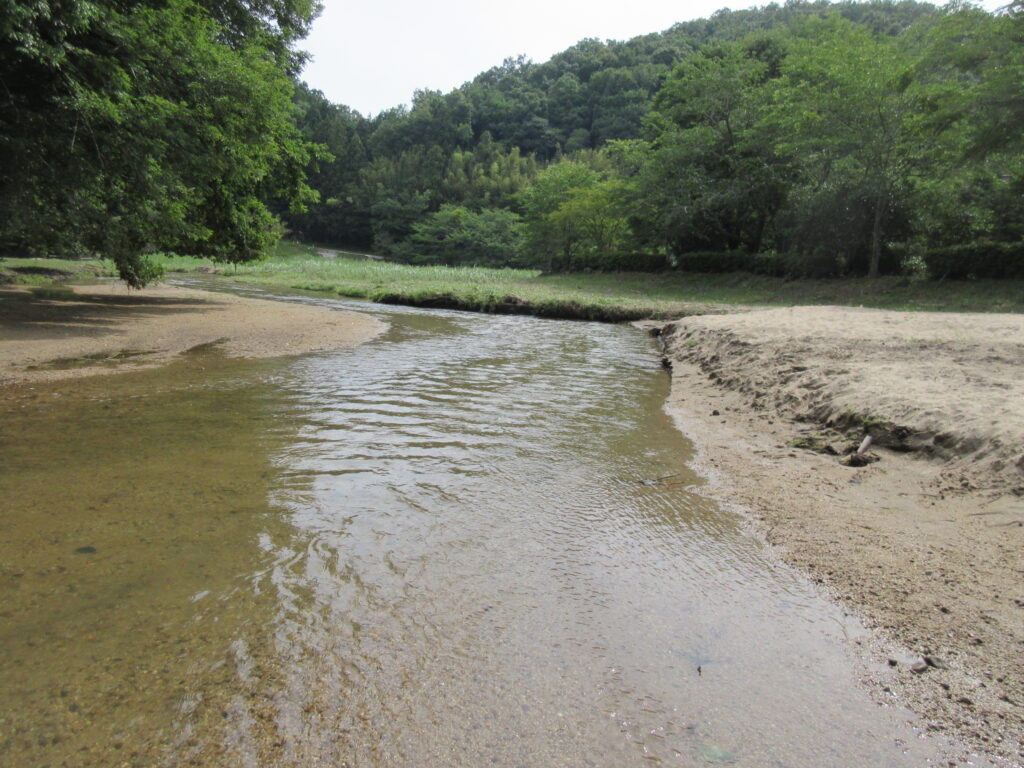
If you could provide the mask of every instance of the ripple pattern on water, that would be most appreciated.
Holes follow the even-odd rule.
[[[377,307],[292,294],[285,299],[378,312],[392,324],[387,335],[362,347],[289,360],[248,362],[193,356],[176,367],[27,393],[25,403],[1,403],[0,582],[8,589],[0,616],[0,766],[349,766],[699,766],[724,761],[748,767],[921,766],[939,750],[902,723],[907,713],[876,707],[857,683],[840,638],[859,629],[744,532],[741,519],[694,493],[686,444],[662,409],[669,384],[651,340],[631,327]]]
[[[857,690],[835,641],[843,619],[800,578],[772,561],[756,541],[742,534],[739,521],[695,494],[683,442],[661,409],[668,383],[651,342],[631,328],[442,312],[443,329],[428,336],[391,315],[395,327],[384,340],[358,349],[307,359],[293,369],[288,399],[303,427],[298,439],[276,458],[284,479],[273,500],[291,520],[304,549],[274,574],[282,596],[279,632],[282,649],[294,655],[288,700],[318,713],[326,732],[341,723],[344,735],[332,754],[355,765],[639,765],[657,761],[694,766],[725,749],[745,765],[848,765],[853,754],[871,765],[909,765],[886,720]],[[813,735],[840,718],[846,725],[826,740]]]

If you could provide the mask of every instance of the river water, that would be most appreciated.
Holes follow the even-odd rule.
[[[386,335],[359,348],[275,361],[230,361],[207,349],[163,369],[11,390],[0,403],[0,582],[4,589],[0,621],[0,766],[640,766],[912,766],[938,756],[937,744],[920,738],[903,709],[877,706],[858,683],[845,638],[859,629],[742,529],[742,520],[694,493],[689,446],[662,409],[669,382],[652,341],[632,327],[383,307],[292,294],[278,298],[371,311],[391,323]]]

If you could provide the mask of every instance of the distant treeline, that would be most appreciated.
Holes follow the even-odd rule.
[[[1019,0],[996,15],[966,5],[936,6],[906,1],[857,3],[795,2],[743,11],[728,11],[625,42],[586,40],[541,64],[511,59],[450,93],[418,91],[410,108],[401,107],[367,118],[302,86],[296,94],[299,129],[308,141],[325,146],[334,159],[311,166],[309,183],[321,196],[306,212],[284,216],[293,233],[305,239],[369,249],[409,262],[539,267],[548,270],[641,270],[746,271],[795,276],[906,272],[942,277],[1024,277],[1024,2]]]
[[[510,59],[451,92],[417,91],[412,104],[367,118],[296,82],[303,56],[295,50],[320,8],[316,0],[0,0],[0,253],[111,256],[128,282],[140,285],[156,274],[144,254],[160,250],[241,262],[262,256],[285,229],[302,239],[375,251],[407,262],[539,267],[546,270],[744,270],[786,276],[897,273],[953,277],[1024,276],[1024,2],[1017,0],[995,15],[961,3],[941,9],[919,2],[796,2],[716,15],[624,42],[583,41],[544,63]]]

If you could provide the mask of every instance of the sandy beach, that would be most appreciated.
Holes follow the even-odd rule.
[[[1017,766],[1024,757],[1020,736],[1024,731],[1024,379],[1024,318],[1016,315],[908,313],[833,307],[802,307],[682,319],[661,329],[673,378],[670,411],[696,446],[707,493],[744,513],[787,562],[802,568],[877,631],[877,648],[904,646],[912,653],[887,660],[897,671],[896,682],[877,681],[878,700],[900,699],[923,716],[931,729],[944,731]],[[872,445],[845,466],[868,434]]]
[[[120,283],[72,287],[36,293],[9,285],[0,292],[0,383],[26,383],[133,370],[163,364],[192,349],[214,344],[228,356],[255,358],[307,353],[354,345],[368,341],[384,330],[385,325],[374,318],[356,313],[158,285],[135,291]]]

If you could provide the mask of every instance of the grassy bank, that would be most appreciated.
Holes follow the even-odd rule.
[[[55,258],[0,258],[0,285],[18,285],[48,287],[56,283],[88,280],[102,276],[117,276],[112,262],[98,259],[88,260],[78,260]]]
[[[287,242],[270,260],[253,264],[216,267],[221,274],[231,279],[324,292],[379,302],[456,308],[492,312],[530,313],[547,316],[613,320],[669,317],[708,311],[720,305],[772,305],[779,306],[829,304],[908,310],[951,311],[1024,312],[1024,281],[912,281],[901,278],[816,280],[790,280],[745,274],[630,273],[545,275],[533,270],[502,270],[485,268],[409,266],[378,261],[320,257],[312,249]],[[217,266],[205,260],[182,257],[163,257],[160,261],[168,271],[193,271]]]
[[[745,274],[630,273],[545,275],[533,270],[502,270],[481,268],[415,267],[365,259],[325,258],[310,247],[282,242],[272,259],[247,265],[217,265],[205,259],[162,255],[155,258],[168,271],[214,271],[228,279],[314,291],[381,302],[505,313],[526,313],[553,317],[613,320],[669,317],[720,310],[730,306],[781,306],[830,304],[906,310],[949,311],[1024,312],[1024,281],[911,281],[904,278],[811,280],[790,280]],[[49,259],[0,259],[0,279],[41,286],[55,279],[80,281],[99,275],[114,275],[110,262]]]

